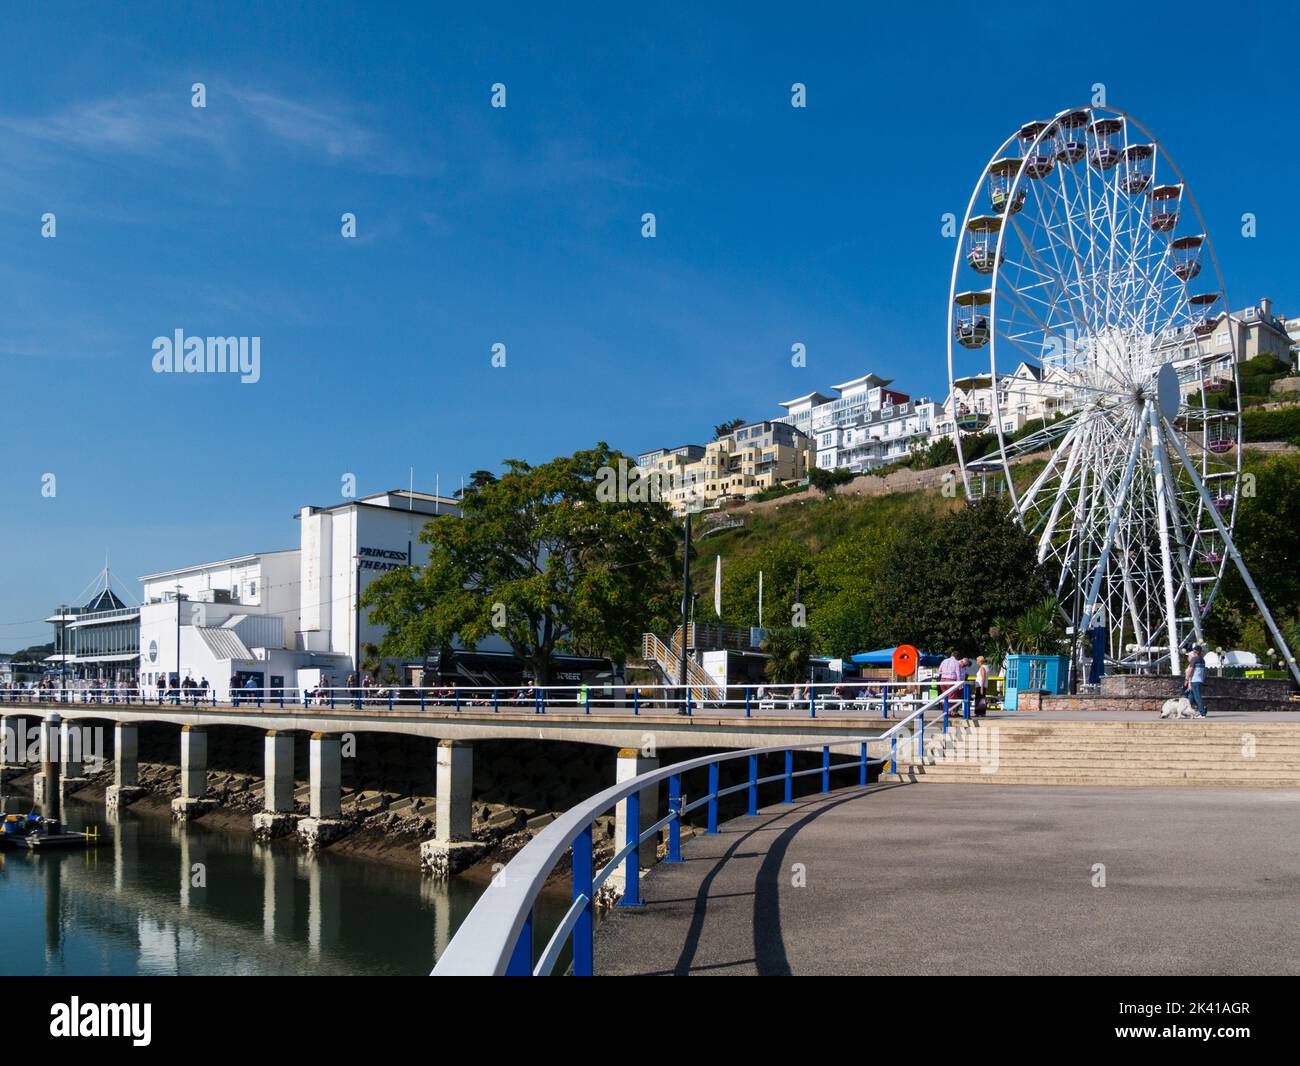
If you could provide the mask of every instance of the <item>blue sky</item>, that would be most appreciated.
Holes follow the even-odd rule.
[[[915,395],[945,392],[945,309],[953,243],[939,234],[942,212],[960,213],[988,155],[1019,124],[1088,101],[1094,83],[1153,130],[1187,175],[1217,246],[1234,307],[1270,295],[1279,309],[1300,314],[1300,217],[1294,205],[1300,79],[1282,44],[1295,25],[1282,4],[1184,5],[1175,10],[1091,5],[1083,21],[1032,6],[799,4],[669,5],[617,14],[606,5],[223,4],[9,5],[0,50],[0,370],[3,374],[0,552],[0,650],[50,638],[39,618],[83,588],[109,552],[114,571],[129,580],[154,569],[297,544],[296,508],[338,501],[342,475],[355,473],[361,494],[404,485],[458,487],[461,475],[515,456],[538,462],[603,439],[629,452],[706,438],[721,419],[771,417],[779,401],[874,369]],[[152,339],[174,331],[261,337],[261,382],[152,373]],[[356,213],[359,238],[340,237],[340,214]],[[1244,211],[1258,214],[1258,237],[1239,237]],[[794,81],[807,84],[807,108],[789,106]],[[508,107],[490,108],[492,83],[506,84]],[[807,344],[808,367],[789,365],[793,342]],[[489,366],[493,343],[507,344],[507,368]],[[207,108],[191,107],[192,83],[206,84]],[[57,238],[40,237],[45,212],[57,215]],[[657,215],[657,237],[642,239],[640,218]],[[45,473],[57,476],[57,496],[41,495]]]

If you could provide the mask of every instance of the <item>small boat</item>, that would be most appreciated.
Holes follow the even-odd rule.
[[[0,846],[33,850],[74,846],[96,846],[99,842],[98,828],[76,832],[67,830],[61,821],[32,812],[25,815],[6,815],[0,823]]]

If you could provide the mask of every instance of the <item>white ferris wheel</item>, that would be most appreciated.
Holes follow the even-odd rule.
[[[1241,480],[1241,430],[1235,330],[1231,329],[1220,268],[1195,200],[1168,153],[1139,121],[1113,108],[1090,106],[1026,124],[1004,141],[985,168],[970,197],[952,270],[948,336],[950,404],[963,483],[972,496],[972,435],[993,435],[997,445],[977,466],[1000,475],[1013,514],[1037,542],[1039,559],[1058,576],[1058,603],[1079,636],[1089,632],[1108,669],[1178,673],[1186,648],[1203,640],[1202,625],[1229,563],[1237,566],[1293,674],[1300,674],[1232,540]]]

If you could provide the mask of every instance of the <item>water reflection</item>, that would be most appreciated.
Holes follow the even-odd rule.
[[[113,825],[101,804],[80,803],[73,797],[66,803],[65,819],[71,827],[100,826],[100,847],[37,854],[22,850],[0,850],[0,919],[7,934],[0,938],[0,972],[7,974],[409,974],[425,974],[481,891],[468,883],[438,884],[414,871],[325,853],[315,856],[301,852],[293,842],[260,843],[241,833],[173,823],[161,817],[126,813]],[[0,805],[9,814],[28,810],[29,800],[6,796]],[[542,910],[562,912],[563,901]]]

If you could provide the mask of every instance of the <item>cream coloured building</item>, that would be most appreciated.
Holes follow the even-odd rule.
[[[786,423],[775,421],[762,421],[743,426],[705,445],[684,445],[669,449],[659,449],[637,455],[637,465],[642,471],[655,474],[662,493],[661,498],[678,515],[717,507],[728,498],[748,498],[774,486],[805,479],[814,460],[813,444],[807,434]]]

